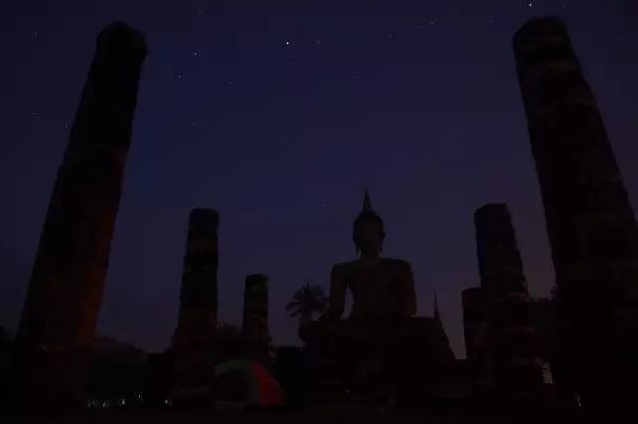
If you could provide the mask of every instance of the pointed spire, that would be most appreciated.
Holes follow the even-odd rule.
[[[373,210],[370,199],[369,193],[367,189],[365,191],[362,210],[365,211],[371,211]]]
[[[440,322],[441,321],[439,309],[438,304],[438,300],[437,295],[435,290],[434,295],[434,319]]]

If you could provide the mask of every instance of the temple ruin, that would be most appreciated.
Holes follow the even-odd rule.
[[[131,135],[142,64],[147,54],[145,39],[142,33],[122,23],[114,23],[105,28],[98,36],[96,52],[78,106],[63,160],[58,172],[46,216],[16,338],[16,392],[22,407],[36,406],[53,410],[82,408],[85,404],[86,381],[93,338],[102,299],[115,221],[119,205],[127,153],[131,143]]]

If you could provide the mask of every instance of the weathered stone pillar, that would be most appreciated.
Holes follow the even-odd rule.
[[[464,334],[466,350],[466,357],[469,364],[472,375],[472,383],[476,391],[485,391],[493,387],[493,380],[489,354],[487,319],[489,311],[485,290],[478,287],[466,289],[462,291],[463,321],[464,327]]]
[[[178,324],[174,334],[171,348],[173,364],[172,395],[178,402],[183,399],[188,399],[194,392],[207,398],[204,394],[209,392],[212,372],[214,346],[217,327],[217,313],[218,301],[217,294],[218,238],[219,214],[213,209],[194,208],[189,217],[186,250],[184,257]]]
[[[81,97],[65,154],[56,179],[30,280],[16,341],[16,391],[24,406],[33,410],[74,409],[85,405],[86,379],[90,353],[102,297],[114,225],[119,205],[125,162],[131,139],[131,133],[142,63],[147,53],[144,35],[120,22],[106,27],[98,36],[96,53]]]
[[[182,279],[178,324],[175,334],[175,343],[182,341],[189,344],[200,342],[205,342],[216,332],[218,302],[217,293],[218,237],[219,215],[215,210],[209,209],[195,208],[190,213]]]
[[[489,313],[487,317],[489,356],[496,389],[503,397],[523,399],[538,395],[542,386],[542,369],[543,363],[540,357],[537,338],[531,322],[528,292],[521,259],[507,206],[503,204],[489,204],[478,209],[475,214],[478,259],[482,289],[486,297]]]
[[[262,340],[270,340],[268,320],[268,276],[261,274],[247,275],[245,280],[244,303],[242,331],[243,336],[249,339]]]
[[[585,403],[604,403],[605,397],[613,401],[630,395],[619,388],[632,386],[638,377],[635,358],[638,354],[636,338],[638,317],[638,227],[594,97],[574,51],[565,24],[557,17],[531,19],[515,34],[513,42],[519,81],[527,116],[531,144],[540,183],[557,283],[557,299],[562,323],[563,359],[557,368],[557,379],[579,392]]]

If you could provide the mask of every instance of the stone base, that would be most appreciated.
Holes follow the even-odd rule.
[[[321,400],[349,401],[389,398],[399,398],[404,401],[413,399],[436,398],[445,392],[446,382],[454,372],[456,362],[443,329],[439,321],[431,318],[410,318],[406,319],[324,322],[311,322],[300,328],[300,336],[306,343],[303,354],[309,379],[314,382],[314,394]]]

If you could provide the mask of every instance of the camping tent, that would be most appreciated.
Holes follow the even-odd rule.
[[[215,391],[219,400],[229,400],[223,394],[230,394],[234,397],[233,401],[243,400],[247,406],[266,408],[280,407],[284,405],[283,393],[281,387],[277,381],[268,371],[264,366],[254,361],[236,359],[238,360],[227,360],[214,367],[215,383]],[[238,390],[237,384],[243,385]],[[237,397],[242,397],[245,399],[237,399]]]

